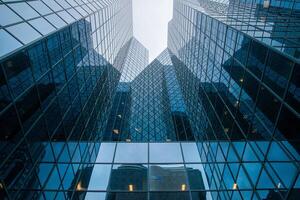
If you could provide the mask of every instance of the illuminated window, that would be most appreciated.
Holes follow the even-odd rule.
[[[115,134],[119,134],[119,130],[117,129],[113,129],[113,133]]]
[[[133,191],[133,185],[131,183],[128,187],[129,192],[130,191]]]
[[[185,191],[186,189],[186,184],[182,184],[181,187],[181,191]]]
[[[265,8],[269,8],[270,4],[270,1],[269,0],[265,0],[263,4],[264,9]]]
[[[233,190],[236,190],[237,188],[237,183],[234,183],[233,186]]]
[[[76,187],[77,192],[78,191],[81,191],[85,189],[83,188],[81,182],[79,182]]]

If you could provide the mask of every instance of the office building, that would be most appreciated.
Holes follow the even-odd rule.
[[[133,35],[132,0],[93,0],[89,1],[67,0],[14,1],[0,0],[0,11],[5,17],[0,19],[0,85],[1,89],[0,132],[1,143],[0,176],[0,199],[12,199],[139,200],[178,200],[257,199],[268,200],[298,199],[300,195],[299,96],[299,29],[299,2],[283,0],[223,0],[174,0],[173,17],[168,26],[168,47],[156,58],[148,64],[148,51]]]

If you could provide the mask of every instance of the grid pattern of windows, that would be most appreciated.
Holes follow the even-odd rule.
[[[300,58],[299,50],[300,26],[299,20],[300,8],[300,3],[295,0],[241,0],[221,1],[199,0],[199,4],[205,11],[207,13],[214,18],[219,20],[228,25],[262,42],[267,45],[277,49],[282,52],[298,59]]]
[[[133,42],[129,48],[128,52],[128,56],[125,61],[121,77],[113,104],[103,141],[129,141],[137,142],[185,141],[194,139],[192,132],[190,123],[186,113],[185,106],[178,81],[176,77],[175,69],[171,60],[169,50],[165,50],[151,63],[147,67],[148,54],[144,47],[133,40]]]
[[[71,187],[74,177],[78,177],[86,166],[83,162],[94,162],[99,148],[100,134],[105,128],[110,106],[121,72],[121,64],[126,56],[126,45],[132,36],[132,8],[131,1],[119,1],[111,2],[101,1],[89,2],[76,8],[82,14],[66,24],[67,17],[58,18],[61,8],[55,0],[44,1],[0,2],[1,9],[8,9],[1,23],[1,34],[10,36],[0,38],[0,40],[7,39],[7,43],[17,44],[15,40],[20,42],[18,51],[8,52],[7,49],[14,50],[7,46],[1,44],[0,82],[0,127],[1,131],[0,194],[0,199],[70,199],[75,194],[68,192],[63,192]],[[41,20],[52,24],[54,32],[47,32],[48,25],[38,22],[31,24],[34,20]],[[38,15],[38,11],[44,8],[53,11],[52,14]],[[81,7],[89,8],[92,4],[99,5],[88,12],[83,12]],[[16,19],[9,15],[16,15],[20,21],[4,21]],[[69,10],[64,7],[64,12],[74,9],[73,5]],[[32,11],[33,5],[37,5],[36,11]],[[41,33],[39,29],[45,31],[45,35]],[[69,162],[77,162],[74,166]],[[66,163],[59,166],[58,162]],[[56,1],[62,4],[66,1]],[[27,38],[35,36],[34,40]],[[34,29],[34,33],[29,31]],[[14,40],[9,38],[14,36]]]
[[[205,171],[214,178],[219,177],[225,181],[232,175],[233,180],[236,184],[232,186],[240,190],[240,196],[236,197],[226,192],[219,191],[212,199],[257,199],[267,199],[276,198],[280,199],[293,198],[299,193],[299,154],[300,150],[299,143],[299,99],[296,93],[300,85],[294,81],[299,78],[299,64],[295,58],[291,57],[281,49],[275,49],[272,45],[260,41],[252,35],[229,22],[231,18],[226,13],[235,19],[247,23],[250,18],[237,15],[231,10],[238,10],[238,6],[234,8],[228,7],[225,11],[221,9],[213,14],[210,10],[217,9],[213,2],[199,1],[183,1],[175,0],[173,18],[169,25],[169,31],[168,46],[173,54],[172,58],[185,102],[189,117],[191,121],[194,135],[202,145],[198,145],[202,160],[211,160],[211,171]],[[235,150],[235,158],[239,166],[233,169],[230,163],[227,169],[222,167],[225,173],[216,174],[219,159],[230,162],[231,158],[230,148]],[[295,169],[289,180],[284,171],[275,172],[284,163]],[[228,144],[224,152],[224,157],[219,158],[218,151],[224,148],[224,142]],[[244,155],[247,150],[254,152],[255,156],[250,158]],[[224,189],[224,184],[215,181],[217,190]],[[259,162],[255,164],[247,162],[253,159]],[[272,163],[273,159],[280,161],[280,163]],[[247,187],[251,192],[243,191]],[[246,175],[248,169],[253,171]],[[289,182],[284,187],[283,182]],[[256,168],[258,173],[256,177],[255,173]],[[211,141],[206,143],[201,141]],[[273,183],[269,185],[269,181]]]
[[[125,143],[119,142],[117,143],[101,143],[98,155],[96,161],[91,169],[87,167],[85,173],[87,177],[92,174],[88,184],[84,184],[83,177],[77,181],[74,187],[78,196],[82,193],[86,191],[85,199],[90,200],[99,199],[108,200],[124,198],[131,199],[148,200],[146,199],[157,200],[163,198],[167,200],[179,199],[182,200],[198,200],[207,198],[212,199],[211,191],[207,191],[209,186],[208,180],[204,170],[208,163],[202,163],[197,148],[196,143]],[[166,154],[161,154],[162,150]],[[138,153],[135,149],[139,149]],[[80,184],[80,189],[77,188]]]
[[[130,140],[130,128],[131,108],[133,104],[132,99],[134,98],[132,95],[132,82],[144,69],[148,64],[148,50],[138,41],[133,37],[130,41],[126,50],[127,51],[125,60],[123,60],[120,64],[122,67],[122,72],[117,88],[115,96],[113,100],[110,115],[107,123],[105,132],[103,134],[103,141],[123,141]]]
[[[120,30],[122,26],[131,29],[131,37],[132,35],[132,21],[129,20],[132,18],[132,12],[127,12],[132,6],[131,1],[127,0],[123,1],[101,0],[82,0],[78,1],[70,0],[50,0],[28,1],[14,1],[0,0],[0,13],[6,17],[1,17],[0,26],[0,43],[6,45],[1,45],[0,50],[0,57],[4,57],[13,52],[17,51],[21,47],[27,46],[29,44],[33,43],[39,39],[59,30],[81,19],[85,19],[91,23],[93,43],[96,47],[103,42],[103,45],[95,49],[112,64],[117,53],[118,52],[114,52],[114,47],[120,48],[122,45],[122,41],[112,41],[115,37],[119,38],[117,34],[124,34]]]
[[[22,1],[0,0],[0,11],[5,17],[0,19],[0,158],[0,198],[5,200],[16,199],[41,199],[110,200],[131,199],[146,200],[263,199],[298,199],[300,191],[300,133],[299,59],[298,23],[299,2],[291,0],[252,0],[215,1],[203,0],[174,0],[173,18],[169,23],[168,46],[155,60],[148,65],[148,50],[132,36],[132,0],[56,0]]]
[[[269,144],[264,141],[260,141],[251,143],[238,141],[234,142],[225,142],[211,142],[153,143],[103,143],[94,145],[100,146],[95,162],[71,160],[70,164],[61,159],[57,163],[57,169],[59,173],[66,173],[70,179],[66,180],[62,183],[64,189],[59,189],[60,193],[74,194],[73,198],[92,200],[101,199],[106,200],[123,198],[145,200],[157,200],[163,198],[167,200],[179,199],[183,200],[222,199],[260,199],[274,197],[278,198],[287,195],[283,188],[290,187],[297,173],[296,165],[288,161],[287,157],[280,149],[276,143],[271,143],[272,148],[267,161],[262,166],[263,152]],[[47,181],[47,186],[44,190],[45,194],[51,193],[51,189],[55,186],[52,181],[58,181],[58,178],[47,177],[53,167],[47,162],[40,162],[40,179]],[[78,170],[82,173],[74,175],[72,169],[82,163],[84,167]],[[257,149],[251,149],[253,144],[257,145]],[[243,164],[238,160],[244,159]],[[257,186],[253,191],[253,184]]]

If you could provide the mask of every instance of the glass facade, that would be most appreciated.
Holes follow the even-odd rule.
[[[123,68],[122,68],[132,36],[132,8],[131,1],[104,1],[84,2],[46,0],[48,1],[0,1],[1,13],[6,17],[1,17],[1,33],[6,37],[1,37],[1,62],[0,66],[1,90],[0,131],[1,135],[0,190],[0,199],[76,199],[73,186],[84,173],[89,171],[90,163],[95,161],[102,137],[100,133],[104,131],[110,108]],[[89,178],[85,177],[82,184],[87,184]],[[16,49],[10,47],[18,42],[22,45],[15,45]],[[60,16],[63,12],[67,16]],[[67,15],[73,19],[69,21]]]
[[[173,18],[169,23],[168,47],[173,54],[172,58],[185,102],[202,162],[210,162],[204,170],[208,177],[209,190],[216,190],[211,193],[213,199],[296,199],[300,193],[299,182],[299,115],[299,101],[295,92],[299,86],[295,81],[299,82],[298,39],[297,32],[299,25],[292,25],[295,34],[290,32],[288,23],[296,22],[298,10],[296,1],[208,1],[204,0],[194,1],[186,1],[174,0]]]
[[[148,65],[148,50],[133,35],[132,0],[56,0],[20,1],[0,0],[0,26],[0,147],[1,151],[0,168],[0,199],[22,199],[126,200],[130,199],[145,200],[208,200],[247,199],[269,200],[298,199],[300,195],[299,78],[299,2],[292,0],[223,0],[174,0],[173,17],[168,26],[168,47]]]

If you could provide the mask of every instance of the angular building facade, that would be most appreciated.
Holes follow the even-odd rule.
[[[278,1],[181,1],[174,1],[174,9],[173,18],[169,23],[168,47],[174,54],[173,60],[180,65],[177,70],[178,77],[190,119],[197,134],[194,134],[202,162],[208,162],[204,169],[208,176],[209,190],[216,190],[211,193],[213,199],[296,199],[299,194],[299,119],[299,99],[296,92],[299,87],[299,25],[296,21],[299,17],[299,9],[296,2]]]
[[[93,1],[89,2],[75,1],[52,1],[20,1],[15,2],[1,1],[0,5],[1,19],[0,47],[1,65],[0,73],[1,81],[1,98],[0,125],[1,138],[0,193],[1,199],[60,199],[77,198],[72,187],[90,167],[89,162],[94,162],[99,149],[100,133],[104,131],[112,103],[123,68],[123,63],[126,57],[132,36],[132,6],[131,1]],[[90,178],[83,177],[86,183]]]
[[[124,200],[179,200],[256,199],[269,200],[298,199],[300,195],[299,96],[299,29],[299,2],[282,0],[237,0],[221,1],[199,0],[174,0],[173,15],[168,28],[168,47],[148,65],[148,50],[133,35],[132,0],[93,0],[89,1],[67,0],[11,1],[0,0],[0,13],[4,15],[0,20],[0,83],[1,90],[0,131],[1,144],[0,175],[0,199],[25,199]]]

